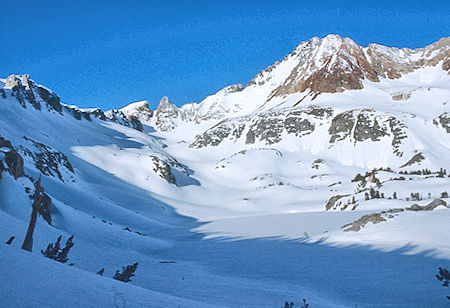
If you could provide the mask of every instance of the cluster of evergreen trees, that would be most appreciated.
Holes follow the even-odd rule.
[[[380,191],[376,190],[372,187],[371,187],[368,194],[368,192],[365,193],[365,200],[375,199],[384,198],[384,193],[380,193]],[[396,197],[395,198],[396,200]]]
[[[41,177],[35,182],[35,191],[31,198],[33,200],[32,211],[28,228],[24,241],[22,245],[22,249],[32,252],[33,244],[33,235],[39,211],[40,210],[42,201],[45,196],[43,192],[43,188],[41,186]],[[70,236],[67,240],[65,246],[61,248],[61,242],[62,236],[60,235],[55,243],[49,243],[45,251],[41,250],[42,255],[46,257],[62,263],[66,263],[69,260],[68,255],[71,249],[74,245],[73,241],[74,235]],[[122,268],[122,273],[118,269],[113,277],[113,278],[120,281],[127,282],[131,281],[130,277],[133,277],[139,263],[137,262]],[[10,245],[15,238],[13,235],[5,244]],[[96,274],[103,275],[104,271],[104,267]],[[48,215],[50,215],[49,208],[48,210]],[[68,265],[74,265],[72,263]]]
[[[432,171],[426,168],[426,169],[411,171],[400,171],[399,174],[403,174],[418,175],[426,175],[437,174],[437,177],[445,177],[447,174],[446,169],[440,168],[440,170],[436,172],[432,172]]]
[[[138,262],[135,263],[131,265],[127,265],[126,267],[122,267],[122,273],[118,270],[116,270],[115,274],[112,279],[118,280],[124,282],[130,282],[131,280],[130,278],[134,276],[134,272],[137,270]],[[96,274],[103,276],[105,268],[101,268]]]
[[[443,268],[439,267],[439,272],[436,276],[436,277],[438,280],[443,282],[443,286],[446,287],[450,286],[449,285],[450,277],[450,272],[445,268]],[[450,300],[450,296],[446,296],[448,297],[446,298]]]
[[[46,257],[62,263],[66,263],[69,259],[68,258],[68,254],[70,250],[74,245],[73,240],[74,235],[68,238],[68,239],[64,248],[61,248],[61,244],[60,244],[62,236],[60,235],[57,239],[57,240],[54,244],[52,243],[48,244],[47,248],[45,251],[41,250],[41,253]]]

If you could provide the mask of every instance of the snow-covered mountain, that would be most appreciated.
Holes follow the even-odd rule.
[[[305,298],[316,307],[391,306],[441,306],[446,300],[433,276],[438,266],[447,266],[450,259],[449,217],[450,165],[450,39],[446,38],[421,49],[398,49],[373,44],[363,48],[348,38],[331,35],[305,41],[281,61],[262,71],[247,86],[237,85],[228,86],[200,102],[176,107],[164,96],[156,110],[150,110],[148,101],[135,102],[123,108],[106,111],[65,105],[56,93],[32,80],[29,75],[12,75],[0,81],[0,233],[6,241],[12,235],[17,237],[10,247],[0,248],[5,257],[0,263],[10,285],[2,295],[5,306],[25,306],[28,300],[14,292],[22,283],[15,266],[32,267],[32,280],[53,271],[65,276],[77,295],[73,296],[56,281],[50,284],[62,294],[57,301],[43,301],[34,294],[28,299],[51,306],[73,305],[77,296],[85,296],[85,306],[112,306],[122,302],[131,307],[180,305],[184,307],[278,307],[291,298]],[[61,234],[65,237],[75,234],[75,244],[70,256],[74,268],[42,261],[40,251]],[[18,250],[29,222],[32,198],[39,176],[43,189],[32,255]],[[110,280],[115,269],[140,261],[139,269],[130,286]],[[92,275],[104,267],[106,278]],[[99,302],[93,301],[100,291]]]
[[[406,48],[401,49],[372,44],[367,47],[361,47],[349,38],[342,38],[336,35],[329,35],[322,39],[315,37],[308,41],[302,43],[291,53],[282,60],[260,72],[245,88],[241,85],[229,86],[210,96],[199,103],[186,104],[179,108],[169,104],[168,99],[163,99],[156,115],[158,120],[157,125],[161,130],[173,129],[173,125],[164,124],[177,119],[188,122],[197,122],[245,115],[257,111],[266,111],[275,107],[279,108],[303,105],[315,100],[320,94],[329,93],[338,93],[347,90],[357,90],[371,87],[365,83],[375,83],[373,87],[386,90],[385,81],[393,81],[424,68],[436,68],[435,73],[425,72],[412,75],[418,79],[407,78],[402,82],[393,82],[393,86],[404,87],[410,85],[413,91],[428,84],[433,85],[433,81],[442,84],[449,81],[443,76],[447,76],[450,69],[450,38],[444,38],[437,42],[426,47],[414,50]],[[412,95],[409,89],[394,89],[389,93],[394,100],[406,100]]]

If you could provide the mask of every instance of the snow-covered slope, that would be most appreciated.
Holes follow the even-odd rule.
[[[63,104],[57,94],[24,75],[0,79],[0,234],[4,242],[11,236],[17,236],[10,247],[0,247],[0,265],[11,285],[0,291],[3,306],[39,305],[44,302],[51,306],[71,306],[82,293],[85,306],[118,306],[191,307],[278,307],[287,300],[299,303],[305,297],[313,307],[440,306],[446,304],[445,291],[434,277],[439,266],[449,267],[450,253],[449,203],[450,183],[450,111],[449,38],[417,50],[391,48],[375,45],[360,47],[350,39],[331,35],[322,39],[314,38],[301,44],[282,61],[259,73],[247,86],[237,85],[229,86],[197,103],[176,107],[165,97],[154,112],[146,100],[104,112],[99,109],[86,110]],[[32,255],[19,250],[28,224],[36,181],[41,175],[43,190]],[[75,244],[69,256],[73,268],[45,259],[39,252],[60,235],[65,239],[73,233]],[[34,293],[25,298],[15,290],[61,275],[67,276],[65,287],[58,278],[49,282],[48,288],[59,294],[41,293],[45,300]],[[139,266],[130,286],[110,279],[115,270],[138,261]],[[26,284],[22,283],[24,270],[30,274]],[[105,267],[104,278],[93,275]]]

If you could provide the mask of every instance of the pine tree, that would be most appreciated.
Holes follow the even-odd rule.
[[[57,239],[57,241],[53,244],[54,243],[49,243],[46,250],[44,251],[41,250],[41,252],[44,256],[48,258],[55,259],[60,249],[60,243],[62,236],[61,234]]]
[[[104,270],[106,269],[103,268],[101,269],[97,272],[95,273],[102,276],[103,276]]]
[[[120,281],[127,282],[131,281],[131,277],[135,276],[134,273],[136,270],[139,263],[137,262],[132,265],[127,265],[125,269],[125,267],[122,267],[122,273],[119,273],[119,270],[116,271],[114,277],[112,278]]]
[[[435,276],[439,281],[443,281],[443,285],[444,287],[448,287],[449,285],[450,277],[450,273],[447,269],[439,267],[439,274]]]
[[[376,195],[374,188],[372,188],[374,187],[370,188],[369,194],[370,192],[370,198],[373,199],[377,196]]]
[[[74,245],[73,240],[74,235],[70,236],[66,242],[66,245],[58,254],[55,259],[57,261],[63,263],[67,262],[69,260],[68,258],[68,254],[70,250]]]
[[[73,240],[74,235],[73,235],[67,239],[65,247],[61,249],[61,244],[60,244],[62,236],[60,235],[57,239],[57,240],[53,245],[52,243],[48,244],[47,248],[45,251],[41,250],[41,252],[44,256],[54,260],[62,263],[66,263],[69,259],[68,258],[68,254],[70,250],[74,245]]]

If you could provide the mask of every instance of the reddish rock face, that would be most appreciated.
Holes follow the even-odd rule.
[[[322,39],[314,38],[307,42],[300,44],[293,53],[284,60],[294,57],[298,63],[284,82],[272,91],[267,100],[270,100],[275,97],[300,92],[309,91],[317,95],[321,93],[332,93],[363,88],[362,80],[377,82],[382,78],[388,78],[392,79],[399,78],[404,74],[425,66],[435,66],[442,62],[442,69],[450,71],[450,38],[444,38],[437,42],[424,48],[414,50],[405,48],[401,49],[372,44],[365,48],[358,45],[349,38],[342,38],[336,35],[330,35]],[[253,83],[263,84],[264,81],[254,79]],[[267,72],[273,71],[274,67],[270,67]]]

